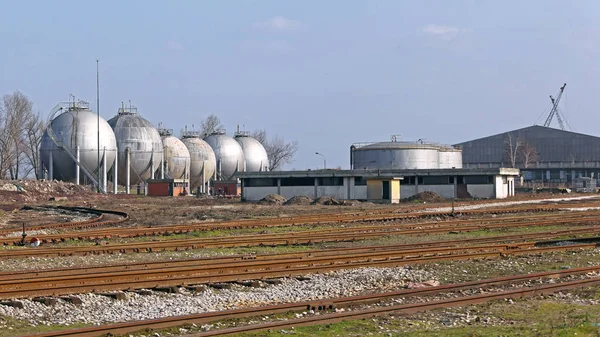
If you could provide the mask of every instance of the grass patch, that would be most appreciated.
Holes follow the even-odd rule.
[[[41,325],[33,326],[26,320],[21,320],[7,316],[0,315],[0,337],[10,337],[24,335],[29,335],[35,333],[41,333],[54,331],[67,329],[78,328],[89,326],[88,324],[79,323],[70,325],[60,325],[56,324],[48,325]]]

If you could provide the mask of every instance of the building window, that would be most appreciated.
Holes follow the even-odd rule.
[[[401,182],[402,185],[414,185],[415,183],[415,177],[413,176],[409,177],[404,177],[404,178]]]
[[[357,186],[365,186],[367,185],[367,181],[363,178],[365,177],[355,177],[354,180],[354,185]]]
[[[318,185],[321,186],[342,186],[344,185],[342,177],[323,177],[321,178],[317,178]]]
[[[281,178],[281,186],[314,186],[315,182],[314,178],[308,177],[298,177],[296,178]]]
[[[273,178],[245,178],[247,179],[243,179],[243,186],[246,187],[276,187],[277,185],[277,179]]]
[[[426,177],[422,177],[423,181],[422,184],[425,185],[445,185],[449,183],[449,181],[448,176],[424,176]]]
[[[450,176],[448,179],[449,184],[454,184],[454,176]]]
[[[471,176],[464,176],[464,180],[466,184],[492,184],[493,182],[493,176],[481,175],[475,175]]]

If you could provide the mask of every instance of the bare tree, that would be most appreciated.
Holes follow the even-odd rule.
[[[292,162],[295,154],[299,150],[299,145],[297,141],[287,142],[282,138],[277,135],[273,136],[270,140],[267,136],[267,132],[263,128],[252,132],[252,137],[256,139],[264,146],[268,156],[269,162],[269,171],[279,170],[284,165]]]
[[[512,134],[508,133],[504,142],[505,144],[505,156],[511,165],[512,168],[515,168],[519,156],[519,152],[520,148],[523,144],[519,137],[513,138]]]
[[[536,161],[538,157],[537,149],[535,147],[528,143],[524,143],[521,148],[521,154],[523,165],[524,168],[528,168],[530,164]]]
[[[12,94],[4,95],[0,107],[0,178],[18,179],[30,173],[32,169],[27,163],[25,152],[27,151],[28,146],[27,125],[34,115],[32,110],[33,102],[23,94],[17,91]]]
[[[211,114],[205,118],[201,121],[200,132],[201,137],[205,137],[213,133],[219,129],[223,129],[224,127],[221,123],[220,119],[217,115]]]
[[[26,158],[26,162],[30,172],[25,173],[28,175],[34,173],[36,179],[40,179],[39,172],[39,165],[41,165],[41,160],[39,154],[39,149],[44,131],[45,127],[45,122],[43,121],[39,114],[32,114],[25,125],[25,145],[24,143],[25,150],[24,154]]]

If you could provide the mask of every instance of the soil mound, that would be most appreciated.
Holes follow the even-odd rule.
[[[288,201],[283,196],[276,194],[269,194],[262,199],[257,203],[261,204],[280,205]]]
[[[295,196],[291,198],[283,203],[285,205],[310,205],[313,201],[310,197],[306,196]]]
[[[326,196],[315,199],[312,203],[312,205],[342,205],[345,203],[342,201],[340,201],[334,198]]]
[[[56,200],[84,200],[95,194],[89,186],[77,185],[73,183],[54,180],[2,180],[0,183],[0,201],[9,202],[34,202],[47,201],[51,199]]]
[[[429,191],[425,191],[416,194],[408,198],[405,199],[408,201],[414,201],[432,203],[439,202],[443,202],[447,200],[438,194],[434,192]]]

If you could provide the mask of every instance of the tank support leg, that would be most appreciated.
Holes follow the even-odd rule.
[[[102,159],[103,163],[102,167],[103,171],[102,180],[102,189],[103,193],[106,193],[107,189],[107,168],[106,151],[106,147],[104,147],[103,152]]]
[[[128,147],[126,150],[126,194],[130,194],[130,172],[131,170],[130,165],[131,167],[130,158],[130,150]]]
[[[75,177],[75,184],[78,185],[80,184],[80,150],[79,146],[76,146],[76,157],[75,170],[76,168]]]
[[[53,151],[49,151],[49,159],[48,176],[49,180],[52,181],[53,179]]]
[[[118,189],[118,147],[115,151],[115,159],[113,169],[113,193],[117,195]]]

